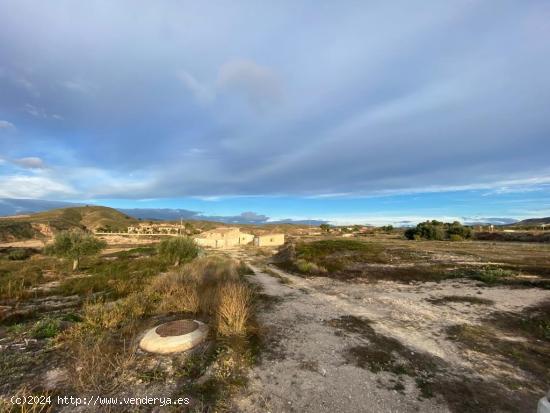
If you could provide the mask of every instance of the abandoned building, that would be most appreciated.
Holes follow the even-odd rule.
[[[262,247],[269,246],[276,246],[283,245],[285,241],[285,235],[281,233],[274,234],[265,234],[259,235],[254,237],[254,246]]]
[[[239,228],[229,227],[231,228],[219,228],[204,232],[194,238],[196,243],[200,246],[216,248],[227,248],[250,243],[254,238],[253,234],[242,233]]]
[[[247,233],[241,232],[239,228],[233,227],[228,228],[219,228],[204,232],[194,238],[196,243],[200,246],[215,248],[229,248],[253,243],[253,245],[258,247],[284,245],[284,234],[264,234],[256,236]]]

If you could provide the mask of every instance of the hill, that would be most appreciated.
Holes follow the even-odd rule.
[[[540,226],[544,224],[549,225],[550,225],[550,217],[546,217],[542,218],[536,218],[526,219],[515,223],[509,226],[526,227],[531,227]]]
[[[72,207],[55,209],[48,211],[22,216],[8,217],[0,219],[0,241],[10,241],[26,239],[38,237],[49,236],[58,231],[76,228],[93,231],[98,230],[111,230],[113,231],[126,230],[128,226],[137,223],[138,221],[113,208],[98,206],[84,206],[80,207]]]

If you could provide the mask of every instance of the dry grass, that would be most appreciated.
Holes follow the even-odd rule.
[[[83,313],[83,317],[84,324],[94,329],[102,330],[107,329],[114,329],[121,325],[125,318],[122,307],[116,303],[105,303],[101,301],[97,301],[93,302],[91,301],[84,304]]]
[[[149,293],[156,297],[159,302],[156,309],[157,313],[185,312],[198,313],[200,306],[200,302],[195,281],[190,280],[186,280],[184,274],[178,273],[169,273],[171,274],[161,275],[154,280],[148,290]]]
[[[225,284],[220,292],[217,318],[218,326],[218,331],[222,336],[241,335],[246,334],[248,322],[251,314],[252,292],[250,288],[245,283],[231,282]]]
[[[105,335],[97,337],[89,338],[81,341],[73,346],[72,351],[73,362],[71,375],[74,381],[73,384],[76,390],[84,392],[93,392],[96,394],[108,394],[117,388],[124,380],[125,375],[133,365],[135,356],[135,348],[128,347],[125,342],[117,342]]]

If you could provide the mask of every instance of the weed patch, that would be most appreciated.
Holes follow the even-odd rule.
[[[346,316],[328,321],[328,324],[338,329],[345,334],[349,333],[356,334],[367,340],[368,344],[349,347],[344,355],[346,360],[362,368],[367,368],[375,373],[385,371],[399,376],[404,375],[412,377],[416,384],[420,398],[429,398],[436,397],[445,402],[452,412],[473,412],[480,413],[490,411],[526,411],[532,408],[532,400],[536,399],[536,392],[529,392],[515,393],[502,382],[483,379],[474,374],[467,375],[450,368],[444,360],[434,356],[409,349],[397,340],[376,333],[372,327],[372,323],[368,320],[351,316]]]
[[[45,318],[38,321],[34,326],[32,332],[32,336],[37,339],[53,338],[60,333],[61,329],[61,325],[60,320],[52,318]]]
[[[494,300],[485,299],[480,297],[472,296],[464,296],[450,295],[452,296],[447,296],[436,298],[431,298],[426,300],[435,305],[443,305],[449,303],[463,303],[477,305],[494,305]]]

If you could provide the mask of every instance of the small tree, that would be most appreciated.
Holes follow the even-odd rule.
[[[326,224],[322,224],[321,223],[320,228],[323,232],[329,233],[330,231],[330,225]]]
[[[81,257],[97,254],[106,246],[105,242],[97,238],[92,235],[81,230],[72,230],[68,231],[62,231],[55,236],[53,243],[47,246],[45,250],[45,254],[53,255],[64,258],[68,258],[73,260],[73,271],[78,270]]]
[[[175,267],[182,263],[190,261],[196,257],[199,252],[199,248],[192,238],[181,236],[179,236],[163,240],[159,245],[158,250],[161,257],[173,263]]]

